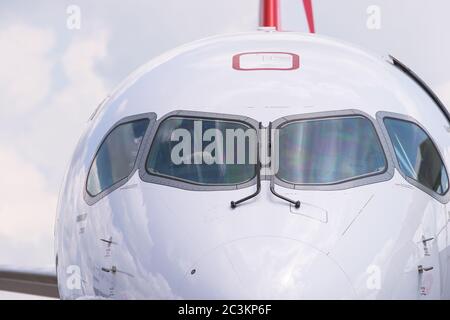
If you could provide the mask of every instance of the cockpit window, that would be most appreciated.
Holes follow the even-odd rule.
[[[149,119],[141,119],[136,121],[125,123],[118,126],[110,132],[101,145],[93,162],[89,172],[87,183],[87,192],[93,197],[108,189],[118,182],[129,176],[134,167],[139,149],[149,123]]]
[[[285,182],[300,185],[320,185],[333,184],[382,173],[387,170],[387,161],[385,155],[374,126],[370,120],[362,116],[348,116],[343,117],[301,120],[286,123],[279,128],[279,165],[277,177]]]
[[[415,180],[426,187],[443,196],[448,191],[449,187],[448,175],[441,157],[436,147],[430,138],[419,126],[414,123],[409,121],[391,118],[385,118],[384,122],[396,154],[400,169],[406,176]]]
[[[146,164],[147,170],[149,174],[175,179],[194,184],[205,185],[238,185],[249,181],[256,176],[256,162],[257,134],[256,129],[244,122],[229,120],[173,116],[165,119],[160,125],[153,140]]]

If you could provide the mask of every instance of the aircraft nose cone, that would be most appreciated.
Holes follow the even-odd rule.
[[[345,274],[335,262],[324,253],[308,245],[296,240],[274,237],[255,237],[236,240],[223,245],[202,257],[187,274],[188,296],[194,299],[350,299],[355,298],[354,291]]]

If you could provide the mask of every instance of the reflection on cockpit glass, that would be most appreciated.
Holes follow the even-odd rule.
[[[161,123],[154,138],[147,161],[147,171],[151,174],[163,176],[196,184],[213,185],[234,185],[244,183],[255,177],[256,173],[256,162],[255,158],[257,134],[255,129],[243,122],[217,119],[209,119],[182,117],[170,117]]]
[[[387,166],[386,158],[374,127],[370,120],[361,116],[330,118],[289,122],[281,127],[279,131],[279,167],[277,177],[286,182],[297,184],[332,184],[384,172]]]
[[[449,190],[448,175],[441,157],[436,147],[430,137],[417,125],[409,121],[391,118],[385,118],[384,122],[393,145],[400,169],[405,175],[417,181],[421,184],[443,196]]]
[[[87,192],[93,197],[108,189],[129,175],[132,171],[135,164],[138,152],[149,123],[149,119],[141,119],[131,122],[122,124],[116,127],[106,138],[99,149],[96,155],[89,172],[87,183]]]

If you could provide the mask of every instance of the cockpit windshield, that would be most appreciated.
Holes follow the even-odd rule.
[[[235,185],[247,182],[254,178],[256,174],[256,164],[257,130],[245,122],[229,120],[173,116],[166,119],[160,124],[153,141],[146,165],[147,171],[152,174],[201,185]]]
[[[294,184],[334,184],[358,178],[381,173],[387,169],[387,161],[373,124],[370,120],[362,116],[349,116],[343,117],[301,120],[289,122],[279,127],[279,165],[277,177],[283,181]]]

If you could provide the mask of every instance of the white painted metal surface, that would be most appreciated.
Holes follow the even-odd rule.
[[[415,82],[381,57],[374,56],[357,47],[317,35],[260,31],[253,33],[220,36],[198,41],[174,50],[148,63],[122,84],[101,107],[89,123],[75,151],[61,192],[56,227],[56,244],[59,290],[62,298],[102,297],[119,298],[263,298],[300,298],[409,299],[450,298],[448,221],[450,208],[407,182],[396,169],[391,180],[343,190],[318,191],[276,188],[283,195],[301,199],[304,205],[298,210],[270,194],[268,181],[263,181],[261,195],[235,210],[230,209],[229,201],[248,195],[256,186],[230,191],[191,191],[143,182],[136,171],[128,182],[93,205],[88,205],[84,198],[86,177],[96,151],[104,136],[113,125],[125,117],[154,111],[159,119],[173,110],[203,111],[248,116],[265,124],[288,115],[352,109],[360,110],[375,118],[378,111],[393,112],[410,116],[422,124],[437,143],[446,165],[450,169],[450,140],[449,123],[431,99]],[[250,52],[280,52],[298,55],[301,61],[298,69],[240,71],[233,68],[233,56]],[[69,288],[67,267],[80,266],[82,280],[80,289]],[[418,273],[418,265],[433,266],[434,270]],[[427,243],[429,256],[425,255],[423,237],[435,239]],[[243,62],[251,66],[260,63],[252,58]]]

